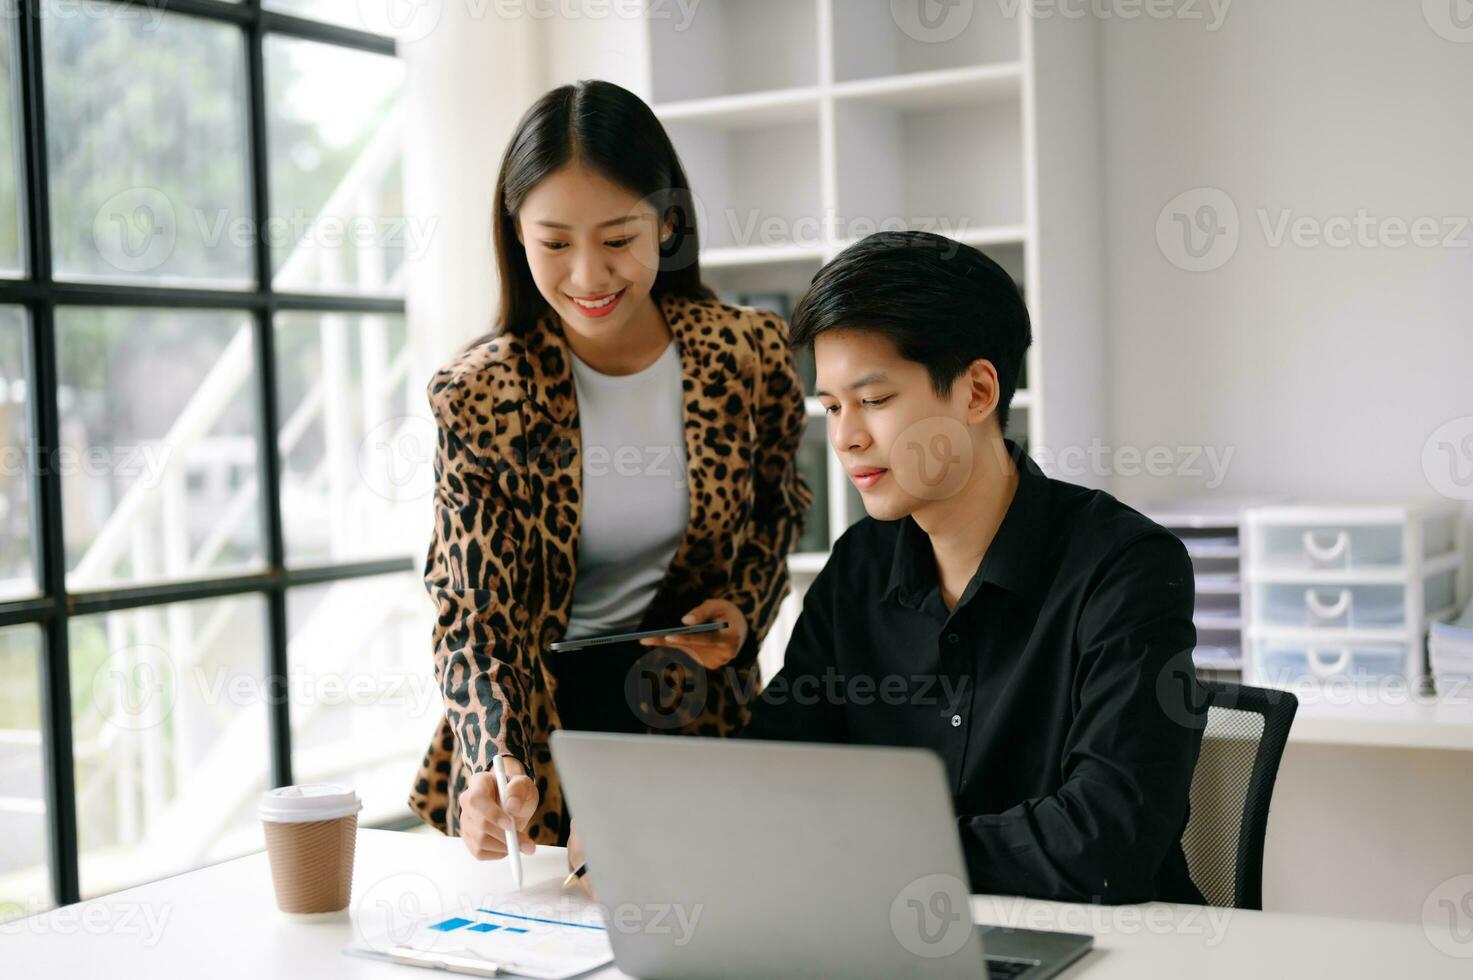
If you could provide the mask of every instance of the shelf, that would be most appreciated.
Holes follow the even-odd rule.
[[[893,3],[889,0],[842,0],[833,17],[834,77],[841,81],[926,72],[974,65],[1016,62],[1020,56],[1020,17],[1008,14],[1004,5],[992,3],[941,4]],[[939,13],[939,18],[932,23],[922,19],[923,15]]]
[[[860,100],[900,109],[927,108],[1016,98],[1020,95],[1023,72],[1019,62],[947,69],[904,75],[896,75],[839,83],[833,86],[833,96],[840,100]]]
[[[653,109],[663,122],[695,121],[718,127],[735,129],[818,119],[821,90],[815,87],[783,90],[746,95],[722,96],[658,104]]]
[[[731,246],[706,249],[701,251],[700,260],[703,270],[770,265],[805,262],[814,263],[815,271],[828,252],[823,246],[803,244],[779,244],[777,245]]]
[[[818,4],[813,0],[704,0],[688,13],[676,3],[652,6],[646,16],[649,34],[649,54],[653,102],[662,103],[814,86],[818,81]]]

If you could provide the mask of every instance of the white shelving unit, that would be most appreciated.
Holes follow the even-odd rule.
[[[975,4],[967,17],[935,32],[899,23],[888,0],[705,0],[686,23],[663,4],[634,31],[602,36],[598,44],[646,66],[619,79],[648,100],[671,134],[698,199],[703,275],[724,297],[788,313],[817,270],[850,243],[875,230],[908,227],[935,231],[983,249],[1023,286],[1035,339],[1011,413],[1009,432],[1047,465],[1045,447],[1088,446],[1103,416],[1102,289],[1095,18],[1045,18],[1004,14],[1004,4]],[[821,405],[809,398],[810,423],[799,462],[817,497],[808,532],[790,561],[798,593],[824,562],[832,542],[865,510],[829,446]],[[785,644],[787,631],[775,628],[773,640]]]
[[[1262,500],[1187,497],[1138,504],[1137,509],[1181,538],[1193,563],[1196,598],[1194,621],[1199,639],[1193,661],[1204,676],[1237,682],[1242,677],[1245,621],[1250,615],[1251,598],[1244,584],[1242,533],[1247,509]]]
[[[1463,510],[1457,502],[1442,500],[1383,504],[1277,506],[1251,509],[1247,515],[1245,582],[1252,596],[1245,669],[1250,683],[1290,688],[1302,685],[1403,685],[1416,692],[1426,681],[1426,637],[1431,621],[1449,618],[1461,608],[1464,545]]]

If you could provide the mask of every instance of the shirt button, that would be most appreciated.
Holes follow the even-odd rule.
[[[947,642],[953,645],[959,643],[959,635],[955,633],[951,633],[947,635]]]
[[[951,723],[953,727],[960,727],[962,720],[960,714],[954,714],[951,719]]]

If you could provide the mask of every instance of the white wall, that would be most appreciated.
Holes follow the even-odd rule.
[[[1236,447],[1223,491],[1330,497],[1426,496],[1433,492],[1421,469],[1422,444],[1440,424],[1473,411],[1473,232],[1464,228],[1461,248],[1272,247],[1259,224],[1260,209],[1322,219],[1337,215],[1468,218],[1473,209],[1473,44],[1443,40],[1424,21],[1420,3],[1376,0],[1235,0],[1219,32],[1187,20],[1110,20],[1101,33],[1107,223],[1110,437],[1120,443]],[[1174,194],[1202,186],[1221,188],[1235,201],[1242,230],[1236,254],[1215,272],[1183,272],[1164,257],[1154,234],[1158,215]],[[1202,490],[1201,480],[1117,478],[1121,494]]]
[[[406,303],[425,379],[461,345],[489,329],[498,293],[491,236],[494,188],[502,153],[519,117],[544,89],[543,23],[529,16],[499,18],[495,4],[443,3],[433,30],[399,45],[407,66],[407,107],[405,166],[405,214],[433,223],[425,258],[409,270]]]

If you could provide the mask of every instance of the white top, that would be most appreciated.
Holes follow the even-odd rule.
[[[506,861],[475,861],[460,840],[439,835],[361,829],[358,834],[351,905],[342,921],[301,924],[276,911],[267,856],[261,852],[0,927],[8,977],[88,977],[105,972],[109,980],[140,980],[197,974],[204,963],[220,978],[341,978],[345,980],[417,980],[439,974],[344,955],[341,950],[372,931],[406,930],[423,916],[453,911],[464,897],[523,904],[527,914],[571,920],[595,906],[580,890],[559,891],[568,861],[564,848],[542,845],[524,860],[527,890],[515,893]],[[1110,906],[1048,902],[1003,896],[971,898],[973,921],[1095,934],[1095,949],[1063,975],[1068,980],[1289,977],[1465,979],[1469,971],[1468,943],[1452,931],[1438,901],[1457,902],[1459,879],[1450,879],[1446,887],[1428,895],[1429,923],[1394,923],[1156,903]],[[626,976],[612,965],[587,976],[592,980]],[[885,923],[891,896],[878,896],[878,921]],[[674,914],[660,920],[677,929]]]
[[[672,340],[654,363],[633,375],[611,376],[597,372],[574,354],[572,361],[582,440],[582,511],[576,575],[566,639],[635,630],[665,574],[688,525],[690,512],[683,414],[683,377],[678,345]]]

